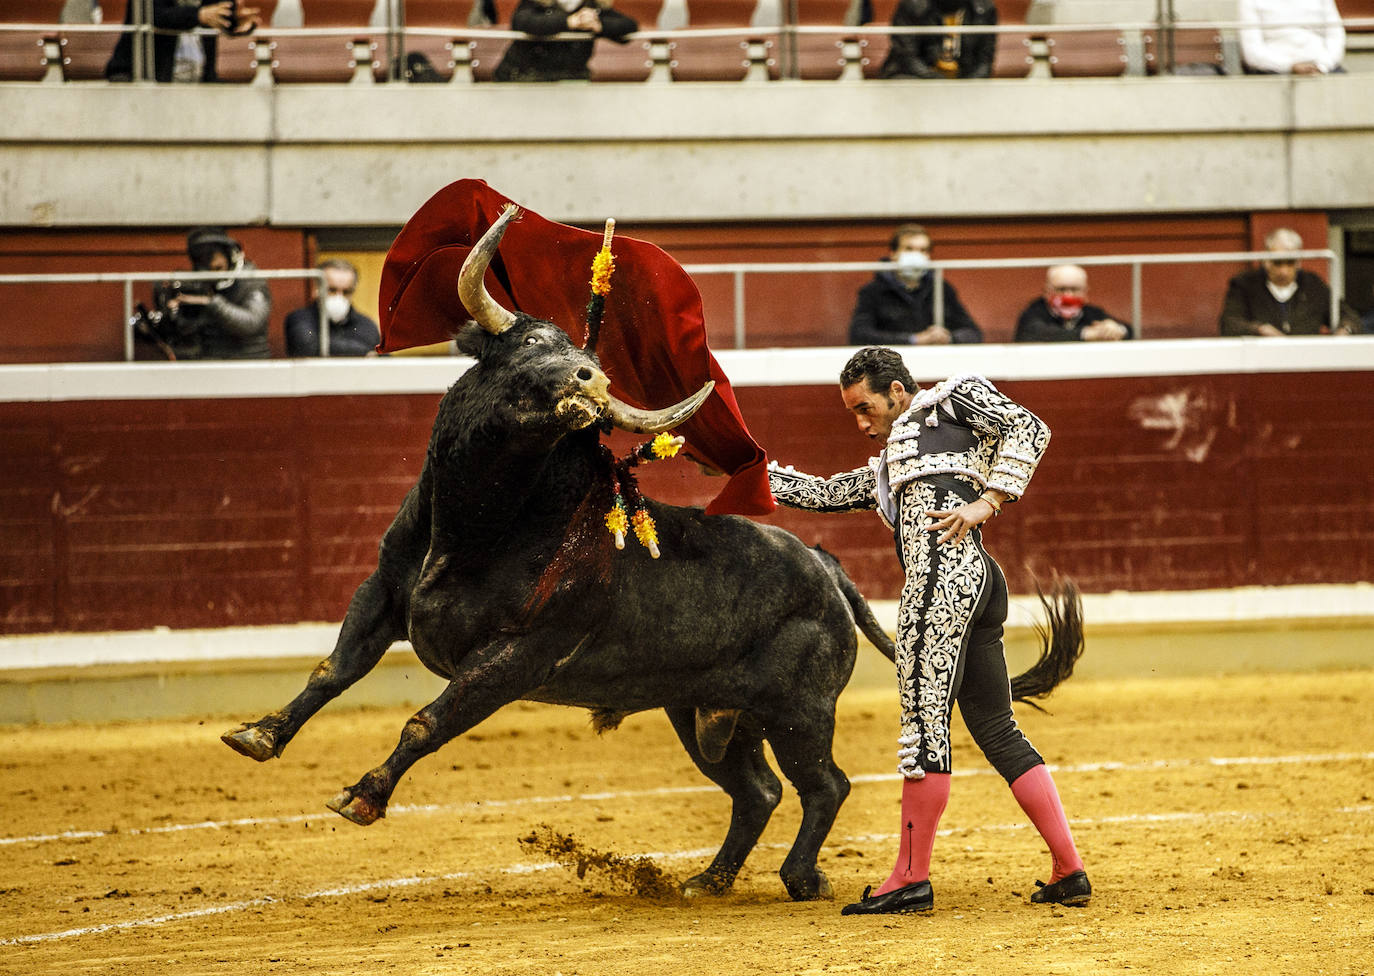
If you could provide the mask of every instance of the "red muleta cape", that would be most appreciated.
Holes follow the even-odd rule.
[[[731,477],[706,510],[710,513],[768,514],[776,508],[767,481],[765,453],[749,434],[728,380],[707,346],[701,297],[693,281],[671,257],[650,243],[616,235],[612,245],[615,264],[596,351],[619,399],[649,410],[676,403],[698,390],[708,379],[716,381],[714,393],[679,430],[691,454]],[[459,271],[471,248],[511,201],[479,179],[464,179],[441,189],[412,216],[389,249],[380,284],[381,353],[449,340],[470,317],[456,293]],[[522,207],[521,217],[510,225],[486,274],[486,289],[502,305],[557,324],[579,344],[583,343],[593,258],[601,247],[602,235],[550,221]]]

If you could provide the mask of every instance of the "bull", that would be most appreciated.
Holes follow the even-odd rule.
[[[781,799],[782,784],[765,758],[765,740],[799,795],[804,819],[779,872],[787,892],[796,901],[834,896],[816,858],[850,786],[831,755],[836,703],[857,657],[856,625],[891,659],[894,647],[837,561],[779,528],[646,499],[662,550],[631,546],[618,552],[601,520],[614,503],[612,462],[599,437],[612,426],[640,433],[664,433],[686,420],[711,392],[710,384],[676,406],[649,412],[613,397],[594,351],[577,347],[557,325],[503,308],[486,290],[483,277],[515,208],[502,214],[472,250],[459,275],[459,296],[474,318],[457,335],[459,349],[476,360],[441,399],[421,474],[380,543],[377,568],[352,596],[334,651],[313,670],[303,691],[285,707],[221,736],[233,750],[262,762],[279,756],[307,720],[375,666],[393,642],[408,638],[423,665],[450,682],[441,695],[407,721],[391,756],[326,803],[349,821],[366,826],[381,818],[400,779],[413,764],[516,699],[589,708],[600,730],[633,712],[662,708],[696,766],[732,798],[732,814],[724,842],[708,867],[681,887],[688,896],[727,891]],[[1045,694],[1067,675],[1061,641],[1047,640],[1041,662],[1012,683],[1017,698]]]

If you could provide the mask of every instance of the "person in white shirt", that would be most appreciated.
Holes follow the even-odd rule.
[[[1345,49],[1345,32],[1334,0],[1239,0],[1238,19],[1246,25],[1240,31],[1241,54],[1246,70],[1253,73],[1312,75],[1340,71]]]
[[[1220,334],[1229,336],[1342,335],[1358,333],[1361,327],[1353,310],[1342,301],[1339,305],[1337,322],[1332,323],[1330,287],[1316,274],[1301,268],[1297,258],[1277,255],[1262,261],[1261,267],[1240,273],[1230,280],[1219,322]],[[1266,251],[1279,253],[1301,251],[1303,240],[1293,229],[1281,227],[1269,232],[1264,241]]]

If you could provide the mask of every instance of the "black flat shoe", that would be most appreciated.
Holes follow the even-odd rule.
[[[1091,898],[1092,888],[1084,870],[1079,870],[1051,884],[1036,881],[1037,890],[1031,894],[1030,899],[1033,903],[1053,903],[1068,906],[1085,906]]]
[[[898,888],[881,895],[870,897],[871,886],[866,887],[860,901],[845,906],[842,910],[841,915],[868,914],[883,914],[929,912],[933,910],[933,889],[928,879]]]

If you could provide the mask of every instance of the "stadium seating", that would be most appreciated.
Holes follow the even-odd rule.
[[[258,41],[255,34],[246,36],[222,36],[217,39],[216,48],[216,74],[219,81],[226,83],[250,83],[258,74]]]
[[[1114,30],[1045,32],[1049,55],[1049,67],[1052,77],[1112,77],[1124,75],[1127,71],[1129,60],[1126,51],[1126,40],[1123,32]]]
[[[597,41],[589,65],[592,81],[642,82],[648,79],[653,67],[652,41],[636,37],[624,45],[606,41]],[[635,19],[642,31],[652,31],[658,24],[664,0],[618,0],[614,5],[616,9]]]
[[[353,32],[316,36],[272,32],[270,44],[272,76],[277,83],[339,83],[352,81],[382,67],[380,52],[384,49],[383,32],[367,26],[375,0],[301,0],[304,28],[354,28]],[[360,52],[368,57],[364,65],[357,60]]]
[[[1208,28],[1180,28],[1172,31],[1173,57],[1172,73],[1168,67],[1168,38],[1156,31],[1146,31],[1143,35],[1145,69],[1148,74],[1176,73],[1183,74],[1227,73],[1227,68],[1223,36],[1221,30]]]
[[[793,0],[796,25],[811,27],[836,27],[835,33],[800,33],[781,37],[778,43],[780,56],[773,59],[769,67],[770,78],[777,78],[783,75],[809,80],[835,80],[841,77],[847,64],[846,45],[857,45],[857,35],[843,30],[851,0]]]
[[[991,76],[997,78],[1024,78],[1029,75],[1034,64],[1034,58],[1032,48],[1032,35],[1028,32],[1004,32],[998,34],[994,60]]]
[[[24,81],[33,82],[42,81],[48,72],[49,60],[47,49],[49,33],[38,30],[0,30],[0,81]]]
[[[48,73],[50,61],[48,43],[56,40],[57,31],[36,26],[32,29],[14,30],[0,29],[0,81],[41,81]],[[0,4],[0,24],[54,25],[58,22],[63,4],[62,0],[18,0]]]
[[[458,56],[462,58],[465,64],[471,61],[471,49],[465,37],[471,27],[472,3],[449,0],[406,0],[403,7],[404,25],[400,55],[408,65],[409,59],[416,55],[422,56],[439,78],[447,81],[453,78]],[[429,33],[429,29],[446,29],[444,35]],[[424,29],[426,33],[416,33],[415,29]]]
[[[690,37],[675,39],[669,45],[670,71],[673,81],[741,81],[745,79],[753,63],[750,45],[761,46],[766,68],[776,61],[776,31],[760,27],[758,36],[720,37]],[[755,0],[687,0],[688,26],[692,28],[748,28],[756,5]]]

